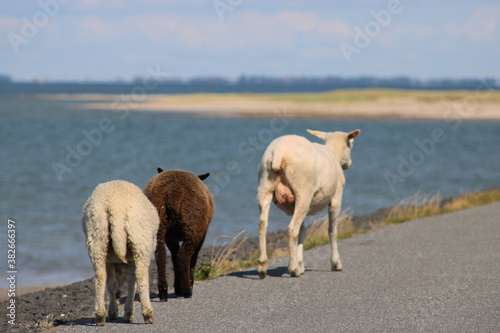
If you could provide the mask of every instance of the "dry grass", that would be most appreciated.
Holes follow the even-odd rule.
[[[454,198],[448,203],[444,205],[444,209],[450,212],[454,211],[468,208],[487,204],[495,202],[500,201],[500,189],[490,189],[492,190],[487,190],[464,194],[460,197]]]
[[[326,216],[321,218],[320,218],[310,226],[307,230],[306,234],[306,238],[304,242],[304,249],[306,250],[314,248],[320,246],[325,245],[330,243],[328,231],[328,217]],[[338,232],[337,239],[349,238],[353,236],[354,230],[352,220],[352,215],[350,210],[345,210],[347,211],[342,212],[338,218],[337,225],[337,230]]]
[[[399,223],[415,219],[447,213],[495,202],[500,200],[500,189],[493,189],[470,193],[446,200],[441,200],[439,193],[429,194],[423,194],[419,192],[416,194],[399,202],[396,206],[392,208],[387,218],[382,224],[388,224]]]
[[[271,254],[268,254],[268,258],[270,259],[277,258],[285,256],[288,256],[289,254],[288,248],[277,248],[273,250]]]
[[[221,275],[240,270],[244,268],[251,267],[253,263],[237,259],[235,255],[246,240],[245,229],[235,236],[231,236],[223,235],[219,236],[215,239],[211,257],[209,261],[202,262],[200,265],[195,268],[195,281],[199,281],[216,278]],[[215,245],[220,238],[230,238],[229,243],[224,241],[223,245],[215,247]]]
[[[439,192],[428,194],[417,192],[416,194],[402,200],[395,206],[391,209],[386,220],[381,224],[389,224],[398,223],[414,219],[435,215],[439,214],[440,208],[440,200],[441,200]]]

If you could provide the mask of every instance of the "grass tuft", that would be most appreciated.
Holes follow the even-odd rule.
[[[432,194],[423,194],[419,192],[408,198],[401,200],[396,206],[392,208],[387,217],[381,224],[394,224],[430,216],[439,215],[490,203],[500,201],[500,189],[493,189],[491,190],[486,190],[465,194],[454,198],[443,200],[440,197],[439,192]]]
[[[440,203],[441,198],[439,192],[427,194],[419,192],[398,202],[390,211],[386,219],[382,224],[391,224],[400,223],[415,219],[439,214],[441,208]]]
[[[321,218],[320,218],[309,227],[306,232],[306,238],[304,241],[304,250],[310,249],[328,244],[330,244],[330,240],[328,230],[328,217],[326,216]],[[354,232],[352,220],[352,215],[349,209],[341,213],[337,221],[337,240],[353,237]]]
[[[215,239],[211,257],[208,261],[201,262],[198,266],[195,267],[194,276],[195,281],[199,281],[216,278],[216,277],[256,265],[251,261],[245,261],[236,259],[235,256],[242,244],[246,241],[247,237],[243,236],[245,229],[235,236],[229,236],[223,235],[219,236]],[[228,243],[226,242],[221,246],[216,247],[215,244],[220,238],[229,238],[232,240]]]

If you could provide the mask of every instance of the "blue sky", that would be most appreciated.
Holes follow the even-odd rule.
[[[41,77],[51,80],[129,80],[136,75],[147,75],[147,68],[159,68],[170,77],[181,78],[215,75],[234,78],[240,75],[294,76],[307,75],[311,76],[338,75],[347,77],[365,75],[384,77],[403,75],[419,78],[500,77],[500,2],[491,0],[466,1],[370,0],[333,1],[305,0],[198,0],[168,1],[152,0],[136,1],[114,0],[58,0],[20,1],[0,0],[0,74],[7,74],[16,80],[30,80]]]

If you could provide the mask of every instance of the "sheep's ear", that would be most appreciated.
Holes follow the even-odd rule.
[[[163,172],[163,168],[162,170],[159,166],[157,169],[158,174],[159,173]]]
[[[198,175],[198,178],[203,181],[205,179],[211,174],[209,173],[205,173],[207,174]]]
[[[356,137],[360,134],[361,131],[358,129],[354,131],[353,131],[349,133],[348,132],[347,139],[350,140]]]
[[[306,130],[311,134],[325,141],[326,141],[326,139],[327,133],[319,131],[313,130],[308,130],[310,129]]]

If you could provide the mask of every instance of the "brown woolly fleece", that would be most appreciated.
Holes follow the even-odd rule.
[[[193,173],[181,170],[172,170],[164,171],[158,168],[159,173],[149,181],[144,189],[144,193],[158,210],[160,222],[157,238],[157,245],[155,256],[158,272],[158,287],[161,301],[166,301],[168,297],[168,287],[166,277],[166,252],[165,245],[170,249],[175,273],[174,285],[176,295],[188,298],[192,296],[192,289],[194,281],[194,271],[199,251],[203,245],[210,222],[214,214],[215,203],[209,188],[202,182],[209,174],[197,176]]]

